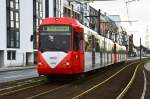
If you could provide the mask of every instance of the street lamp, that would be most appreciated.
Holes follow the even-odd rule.
[[[142,49],[141,40],[141,36],[140,39],[140,62],[141,60],[141,47]]]
[[[126,0],[128,1],[125,0],[126,3],[130,3],[134,1],[140,1],[138,0]]]
[[[124,1],[126,5],[126,11],[128,20],[130,20],[129,17],[129,13],[128,4],[131,3],[135,1],[140,1],[138,0],[124,0]]]

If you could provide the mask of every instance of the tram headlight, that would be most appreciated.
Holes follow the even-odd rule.
[[[39,67],[41,64],[42,66],[42,62],[38,62]]]
[[[67,61],[65,64],[68,66],[71,64]]]

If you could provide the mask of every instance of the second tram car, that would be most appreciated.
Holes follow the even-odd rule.
[[[81,24],[75,19],[71,18],[47,18],[42,21],[42,23],[39,27],[38,40],[38,61],[37,68],[39,75],[45,75],[47,76],[51,74],[58,74],[62,75],[67,74],[79,74],[83,73],[97,69],[113,64],[127,60],[126,59],[126,48],[114,42],[107,38],[105,38],[100,35],[96,32]]]

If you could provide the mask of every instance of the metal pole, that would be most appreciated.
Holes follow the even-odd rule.
[[[73,9],[73,4],[71,4],[71,18],[74,18],[73,11],[74,7]]]
[[[101,23],[100,18],[101,14],[101,10],[99,8],[98,13],[98,32],[100,36],[101,34],[101,28],[100,30],[101,26]]]
[[[45,16],[46,18],[49,17],[49,0],[45,0]]]
[[[142,48],[141,43],[141,36],[140,39],[140,62],[141,60],[141,46]]]
[[[54,10],[54,17],[56,17],[56,10],[57,12],[56,4],[56,0],[53,0]]]

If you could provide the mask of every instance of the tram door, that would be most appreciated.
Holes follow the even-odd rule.
[[[94,69],[95,65],[95,39],[93,35],[92,36],[92,66]]]
[[[84,62],[83,60],[84,58],[83,43],[83,33],[81,30],[80,32],[78,28],[77,30],[75,29],[73,33],[73,52],[74,50],[73,54],[74,58],[73,56],[73,64],[76,68],[76,71],[78,71],[78,69],[81,70],[85,69],[83,68]]]
[[[115,43],[114,46],[114,63],[117,63],[117,47]]]

